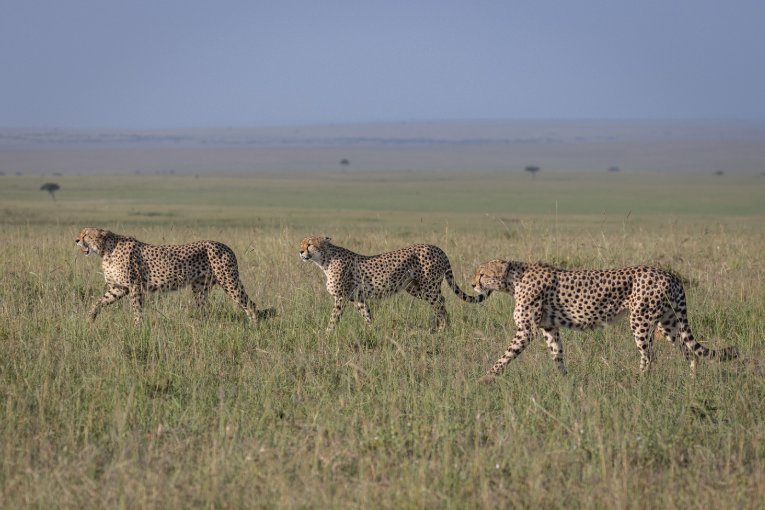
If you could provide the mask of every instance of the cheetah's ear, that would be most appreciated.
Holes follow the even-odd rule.
[[[323,240],[323,241],[328,242],[330,242],[332,238],[327,236],[325,236]]]
[[[94,229],[94,239],[95,239],[100,242],[104,242],[102,241],[111,234],[111,232],[107,230],[99,228],[95,228],[97,229]]]
[[[102,252],[106,243],[108,239],[114,236],[113,232],[109,230],[98,228],[94,228],[94,233],[93,240],[98,252]]]

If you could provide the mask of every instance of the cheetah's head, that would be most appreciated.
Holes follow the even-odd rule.
[[[304,261],[313,261],[321,266],[324,259],[324,251],[330,243],[331,237],[315,236],[305,237],[301,242],[299,254]]]
[[[476,269],[471,284],[476,293],[487,294],[493,291],[508,291],[510,283],[507,280],[508,262],[500,259],[496,259],[480,264]]]
[[[75,244],[80,247],[81,251],[87,256],[93,252],[101,254],[103,253],[105,239],[112,233],[110,231],[97,228],[83,228],[80,232],[78,238],[75,239]]]

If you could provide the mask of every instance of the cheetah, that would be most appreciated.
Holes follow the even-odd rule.
[[[641,372],[648,370],[654,357],[653,346],[653,334],[656,328],[674,345],[680,340],[680,348],[693,370],[699,357],[714,358],[723,361],[738,357],[738,350],[732,346],[717,351],[709,349],[694,339],[689,326],[685,293],[680,279],[668,271],[655,267],[641,266],[599,270],[583,270],[569,271],[538,263],[527,263],[497,259],[478,265],[471,284],[476,292],[487,295],[494,291],[511,292],[516,302],[513,317],[517,330],[511,345],[492,367],[487,377],[487,381],[501,372],[508,363],[521,354],[530,341],[533,329],[537,327],[542,330],[547,346],[559,372],[566,374],[559,331],[560,326],[583,331],[600,327],[628,313],[631,331],[641,356],[640,365]]]
[[[220,285],[229,297],[241,307],[253,322],[274,315],[275,309],[256,310],[255,305],[249,298],[240,280],[236,256],[227,245],[214,241],[201,241],[180,245],[156,246],[139,241],[135,238],[121,235],[99,228],[83,228],[75,242],[86,256],[94,252],[102,256],[102,268],[107,287],[105,294],[96,302],[89,312],[89,319],[93,321],[104,306],[114,303],[126,295],[130,295],[134,321],[140,324],[145,292],[176,290],[190,284],[197,304],[201,309],[205,307],[209,292],[215,284]]]
[[[413,296],[427,301],[435,312],[431,322],[431,332],[444,329],[447,321],[447,313],[440,287],[444,277],[455,294],[468,303],[480,303],[485,296],[469,296],[457,285],[448,259],[445,253],[437,246],[425,244],[415,244],[393,251],[373,256],[362,255],[331,243],[331,238],[314,236],[304,238],[301,243],[299,253],[303,261],[313,261],[322,269],[326,277],[326,288],[335,301],[327,331],[334,331],[347,301],[354,302],[356,308],[367,324],[372,324],[372,316],[366,303],[367,299],[385,298],[404,290]]]

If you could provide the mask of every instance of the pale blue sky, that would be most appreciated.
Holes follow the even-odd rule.
[[[405,1],[177,0],[0,0],[0,127],[125,128],[234,127],[306,124],[473,119],[765,119],[765,3],[760,0],[655,0]]]

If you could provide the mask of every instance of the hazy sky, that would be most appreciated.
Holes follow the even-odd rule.
[[[385,1],[283,0],[0,0],[0,127],[155,128],[252,126],[459,119],[537,119],[712,118],[765,120],[765,3],[761,0],[543,0]]]

